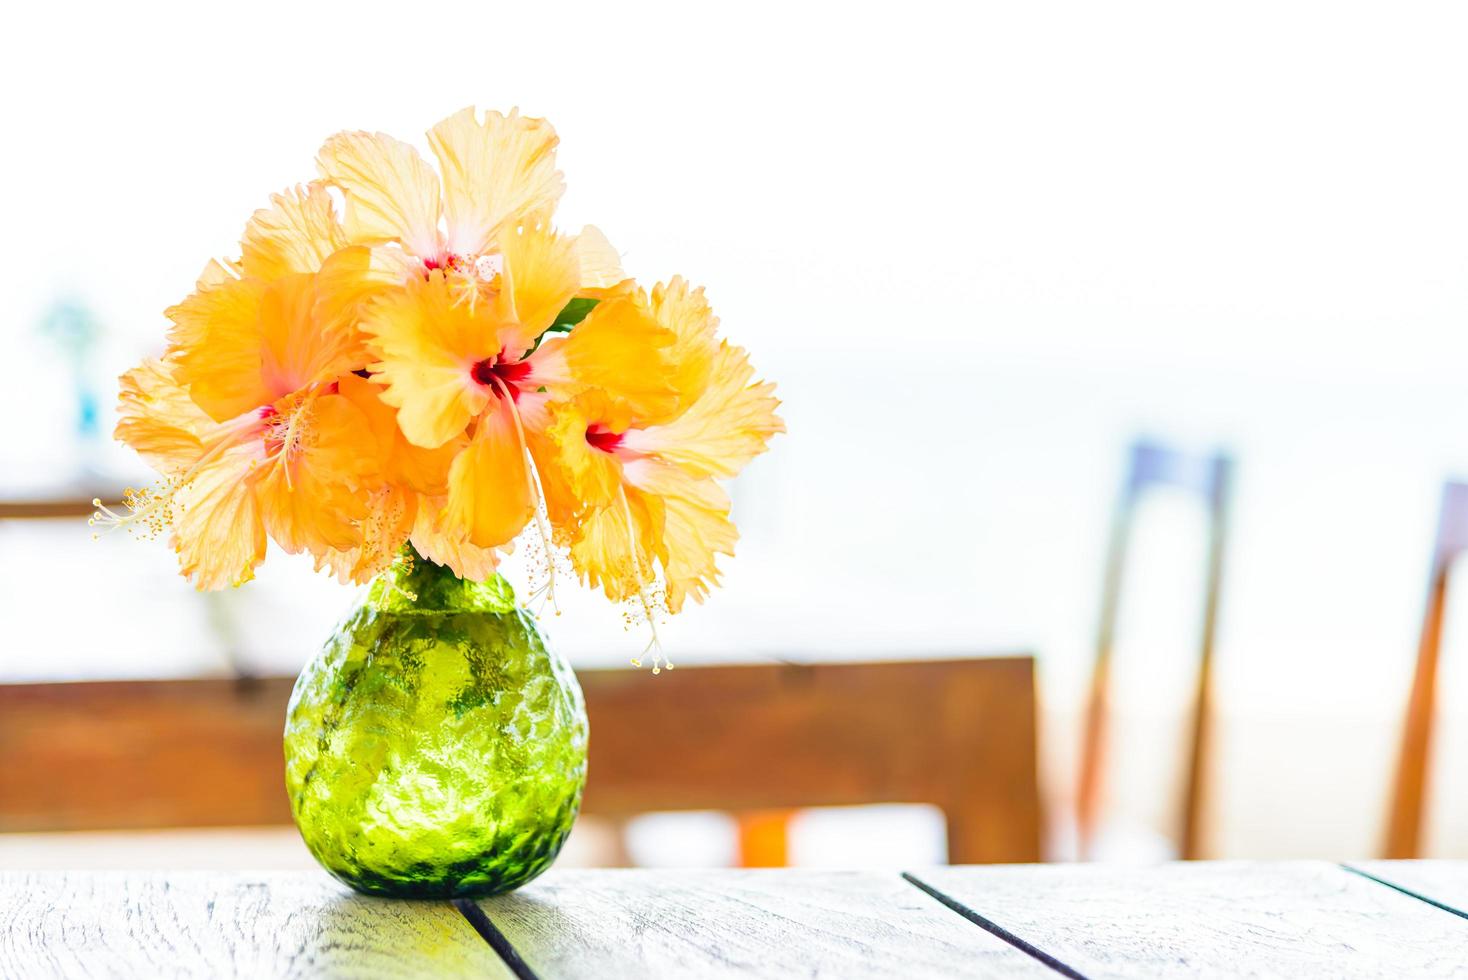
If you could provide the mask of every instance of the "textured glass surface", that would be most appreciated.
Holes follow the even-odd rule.
[[[378,577],[295,684],[285,731],[287,785],[295,818],[309,850],[328,871],[360,892],[407,897],[479,896],[509,891],[543,872],[555,858],[577,814],[586,776],[587,724],[580,688],[565,661],[547,649],[531,617],[517,608],[512,590],[502,578],[472,584],[417,558]]]

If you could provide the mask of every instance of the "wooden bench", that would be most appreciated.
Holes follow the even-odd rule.
[[[1041,825],[1036,773],[1036,719],[1033,661],[1025,657],[843,664],[686,667],[654,677],[644,670],[579,671],[593,731],[585,812],[617,817],[659,810],[718,809],[738,812],[774,808],[894,802],[935,804],[947,818],[949,858],[956,863],[1025,862],[1039,860]],[[281,734],[292,678],[210,679],[0,685],[0,831],[88,830],[280,824],[291,820],[283,784]]]

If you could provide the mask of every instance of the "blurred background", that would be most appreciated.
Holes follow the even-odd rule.
[[[21,504],[89,497],[150,479],[138,459],[110,440],[117,374],[162,346],[165,308],[186,294],[207,257],[233,254],[245,219],[274,192],[314,176],[314,151],[335,130],[366,128],[417,141],[429,125],[468,103],[549,117],[562,136],[563,226],[599,225],[644,282],[681,274],[706,285],[726,332],[779,387],[789,431],[731,487],[742,540],[722,590],[663,629],[664,647],[678,666],[1034,656],[1044,857],[1137,860],[1176,854],[1208,597],[1215,598],[1201,857],[1360,857],[1381,853],[1431,579],[1454,558],[1436,544],[1444,481],[1468,475],[1468,130],[1461,124],[1468,11],[1454,4],[912,4],[480,4],[427,12],[400,4],[28,5],[11,12],[0,47],[6,231],[1,237],[0,500]],[[239,592],[202,597],[179,578],[166,544],[92,535],[83,518],[0,520],[0,683],[291,674],[303,667],[351,601],[351,591],[278,554]],[[1462,597],[1447,588],[1421,854],[1468,858],[1468,635]],[[872,807],[804,811],[786,820],[792,864],[914,864],[944,859],[944,817],[934,808],[878,798]],[[617,861],[717,865],[740,860],[738,818],[703,811],[634,819]],[[1085,718],[1109,582],[1118,588],[1097,826],[1083,852],[1075,826]],[[577,667],[623,667],[643,646],[605,601],[578,593],[549,632]],[[0,865],[152,861],[154,836],[43,835],[0,835]],[[288,827],[221,855],[216,830],[166,838],[171,862],[310,862]],[[1229,461],[1227,488],[1208,476],[1215,455]],[[1123,521],[1126,554],[1107,551]]]

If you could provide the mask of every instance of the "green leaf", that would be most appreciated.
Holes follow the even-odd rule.
[[[592,298],[572,298],[557,316],[554,322],[548,329],[552,331],[568,331],[581,322],[591,311],[598,304],[599,300]]]
[[[572,298],[558,315],[555,320],[536,340],[535,345],[523,356],[528,357],[535,352],[548,335],[552,333],[568,333],[587,316],[600,300],[592,298]]]

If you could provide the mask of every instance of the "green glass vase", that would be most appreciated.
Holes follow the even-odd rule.
[[[359,892],[398,897],[470,897],[497,894],[519,887],[550,867],[578,814],[586,773],[588,727],[581,690],[569,666],[546,646],[531,616],[517,606],[511,586],[498,576],[481,583],[463,581],[448,570],[409,553],[378,577],[295,683],[285,726],[286,781],[294,818],[310,851],[327,871]]]

